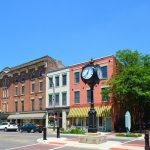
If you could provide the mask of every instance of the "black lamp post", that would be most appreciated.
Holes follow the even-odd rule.
[[[100,79],[102,78],[102,74],[100,66],[96,64],[97,65],[94,65],[94,61],[92,59],[89,63],[82,68],[81,78],[84,83],[89,85],[90,86],[91,94],[91,100],[90,111],[88,113],[89,118],[88,119],[88,132],[93,133],[97,132],[96,117],[96,112],[94,108],[94,98],[93,94],[94,86],[99,83]]]

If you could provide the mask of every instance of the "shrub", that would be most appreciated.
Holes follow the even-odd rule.
[[[62,133],[69,134],[85,134],[86,131],[81,129],[77,127],[78,128],[73,128],[66,130],[62,131]]]
[[[125,137],[141,137],[143,135],[139,133],[119,133],[117,134],[116,135],[116,136]]]

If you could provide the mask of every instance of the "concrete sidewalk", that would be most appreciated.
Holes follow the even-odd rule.
[[[54,137],[48,137],[47,140],[43,140],[43,138],[37,140],[39,143],[55,145],[63,145],[73,147],[83,148],[96,150],[144,150],[144,146],[142,142],[142,145],[141,143],[137,144],[138,143],[134,144],[134,141],[137,140],[143,140],[144,138],[144,136],[137,138],[133,138],[130,142],[122,143],[118,141],[115,141],[107,140],[107,142],[99,144],[93,144],[79,143],[79,136],[78,138],[76,134],[76,137],[72,138],[67,137],[67,138],[62,137],[58,138]],[[115,136],[114,132],[113,134],[109,133],[102,133],[102,135],[111,136]],[[73,136],[72,134],[69,136]],[[129,144],[129,143],[133,143],[133,144]],[[54,132],[53,134],[55,134]],[[120,138],[122,138],[121,136]]]

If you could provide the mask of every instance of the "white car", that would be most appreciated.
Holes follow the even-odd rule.
[[[9,130],[13,130],[17,131],[18,129],[18,125],[12,122],[3,122],[1,123],[0,124],[0,130],[4,130],[5,132]]]

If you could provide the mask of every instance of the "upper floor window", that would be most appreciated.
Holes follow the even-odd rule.
[[[8,89],[9,88],[5,87],[3,89],[3,98],[8,98]]]
[[[21,77],[21,82],[24,83],[25,81],[25,77],[24,73]]]
[[[67,75],[65,74],[63,75],[62,76],[62,84],[63,86],[67,85]]]
[[[55,96],[55,105],[59,106],[59,93],[56,93]]]
[[[87,103],[91,103],[91,90],[89,88],[87,91]]]
[[[39,98],[39,110],[42,110],[42,98]]]
[[[103,66],[101,67],[102,73],[102,78],[105,79],[107,78],[107,66]]]
[[[34,70],[31,74],[31,80],[34,80],[35,78],[35,72]]]
[[[53,86],[53,78],[51,77],[49,77],[49,88],[52,88]]]
[[[15,96],[19,95],[18,94],[18,86],[16,86],[15,89]]]
[[[59,76],[56,76],[55,79],[55,86],[58,87],[59,85]]]
[[[62,94],[62,105],[67,105],[67,94],[68,93],[64,92]]]
[[[79,83],[80,81],[80,73],[79,72],[75,72],[74,75],[74,81],[75,83]]]
[[[35,84],[33,82],[31,85],[31,93],[34,93],[35,91]]]
[[[22,87],[21,93],[23,96],[25,92],[25,88],[23,84]]]
[[[42,92],[43,90],[43,82],[39,82],[39,91]]]
[[[105,87],[101,89],[102,101],[104,102],[108,102],[109,100],[108,91],[108,87]]]
[[[74,102],[75,104],[79,104],[80,102],[80,91],[75,91],[74,94]]]
[[[53,95],[49,95],[49,106],[53,106]]]
[[[9,83],[9,80],[5,79],[2,81],[2,86],[4,87],[8,87]]]
[[[19,78],[18,74],[15,78],[15,84],[18,84],[19,80]]]
[[[43,69],[40,69],[39,72],[39,77],[42,77],[45,73]]]

